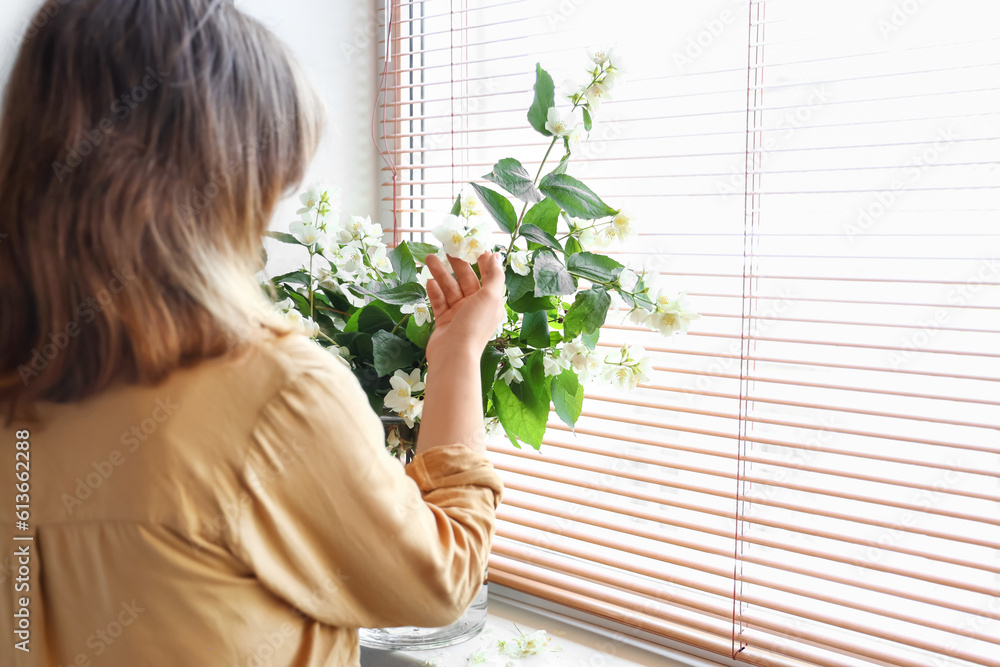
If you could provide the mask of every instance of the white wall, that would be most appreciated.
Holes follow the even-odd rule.
[[[324,139],[305,182],[321,180],[343,188],[344,212],[373,216],[378,212],[376,190],[376,154],[371,137],[370,122],[376,87],[375,42],[375,2],[367,0],[235,0],[239,8],[262,21],[290,47],[326,103],[328,120]],[[41,4],[40,0],[2,0],[0,7],[0,78],[5,84],[8,71],[31,17]],[[291,247],[268,242],[272,267],[281,272],[299,262]],[[290,200],[280,206],[272,222],[272,228],[284,231],[295,216],[296,202]]]

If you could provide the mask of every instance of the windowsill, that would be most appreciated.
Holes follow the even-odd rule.
[[[693,658],[682,662],[669,658],[667,652],[645,649],[549,616],[542,610],[535,611],[496,595],[491,591],[486,626],[480,635],[466,642],[451,647],[421,651],[391,652],[361,648],[361,667],[409,667],[431,665],[438,667],[464,667],[469,664],[468,658],[483,649],[491,660],[485,664],[503,667],[510,659],[499,655],[496,650],[497,640],[513,640],[518,634],[516,627],[527,633],[537,630],[545,630],[552,638],[551,646],[561,647],[562,651],[547,651],[538,655],[511,661],[519,667],[544,667],[591,665],[606,667],[687,667],[710,664]]]

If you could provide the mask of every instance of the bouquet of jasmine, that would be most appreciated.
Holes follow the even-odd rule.
[[[618,308],[634,322],[667,336],[686,331],[693,318],[682,297],[651,287],[649,279],[597,250],[620,244],[637,233],[628,211],[611,206],[569,173],[573,152],[591,129],[602,98],[606,98],[622,68],[611,50],[592,52],[588,83],[569,93],[567,109],[557,108],[552,77],[538,65],[533,100],[526,118],[549,145],[533,178],[516,158],[502,158],[483,179],[487,183],[470,183],[432,234],[437,243],[403,242],[390,250],[383,241],[383,229],[366,217],[339,218],[339,192],[316,184],[301,195],[300,219],[289,226],[289,233],[270,233],[278,241],[303,246],[309,262],[301,269],[271,279],[279,308],[306,327],[319,343],[352,367],[376,412],[398,415],[412,428],[420,419],[426,362],[424,350],[435,322],[424,289],[430,274],[424,263],[429,254],[448,255],[473,263],[486,250],[502,252],[506,274],[506,319],[482,355],[481,372],[487,431],[503,431],[516,447],[521,442],[540,447],[552,405],[558,417],[572,428],[582,412],[583,383],[597,380],[628,390],[649,379],[650,362],[639,346],[606,347],[599,344],[600,329],[612,309]],[[397,455],[411,448],[413,439],[395,430],[388,435],[389,445]],[[546,165],[557,146],[563,156],[547,173]],[[573,122],[579,111],[583,124]]]

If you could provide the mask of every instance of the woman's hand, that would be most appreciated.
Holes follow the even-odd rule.
[[[478,359],[487,343],[492,339],[497,328],[506,316],[503,304],[504,282],[504,271],[495,254],[487,252],[478,258],[481,281],[467,262],[448,257],[454,272],[453,276],[436,256],[428,255],[426,263],[434,278],[427,282],[427,290],[435,320],[435,328],[427,347],[428,362],[433,365],[435,359],[458,352],[471,352]]]

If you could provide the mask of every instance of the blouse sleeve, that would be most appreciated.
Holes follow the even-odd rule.
[[[262,411],[253,434],[243,473],[250,500],[242,507],[235,528],[237,551],[266,588],[313,618],[340,627],[438,626],[455,621],[475,596],[482,582],[503,485],[488,459],[459,444],[440,446],[417,456],[405,470],[385,449],[383,427],[351,372],[331,357],[330,363],[309,369],[281,390]]]

